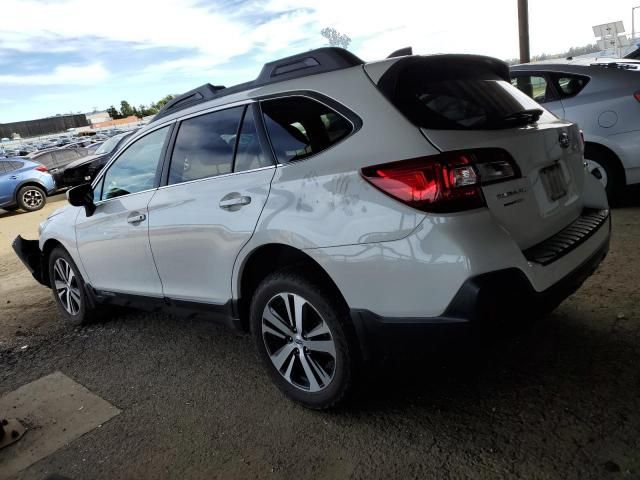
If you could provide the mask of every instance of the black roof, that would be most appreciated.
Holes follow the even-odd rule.
[[[268,63],[264,65],[259,75],[255,80],[227,88],[223,86],[216,86],[208,83],[187,92],[174,98],[165,105],[154,118],[152,122],[180,110],[214,99],[253,88],[283,81],[342,69],[364,64],[362,60],[347,50],[335,47],[325,47],[298,54]]]

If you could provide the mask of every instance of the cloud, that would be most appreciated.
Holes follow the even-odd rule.
[[[48,72],[32,74],[0,74],[0,85],[32,86],[55,85],[91,85],[104,80],[110,75],[100,62],[84,65],[60,65],[55,67],[52,71]]]

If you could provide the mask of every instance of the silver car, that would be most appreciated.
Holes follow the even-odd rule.
[[[512,84],[559,117],[577,123],[583,131],[585,142],[585,159],[588,169],[605,187],[609,197],[613,198],[620,194],[624,186],[640,183],[640,61],[624,59],[590,59],[551,60],[537,63],[518,65],[511,68]]]
[[[42,222],[39,240],[15,239],[14,248],[38,281],[50,287],[62,317],[73,324],[84,323],[113,303],[202,314],[253,334],[258,353],[275,384],[288,396],[314,409],[337,404],[347,393],[364,361],[383,357],[400,344],[422,349],[435,330],[461,329],[503,318],[510,323],[554,308],[593,272],[609,250],[610,222],[607,199],[601,184],[583,167],[583,143],[577,126],[554,116],[510,84],[508,65],[496,59],[467,55],[404,56],[367,64],[343,49],[327,47],[266,64],[257,80],[230,88],[205,85],[170,101],[149,125],[132,135],[92,182],[68,191],[69,205]]]

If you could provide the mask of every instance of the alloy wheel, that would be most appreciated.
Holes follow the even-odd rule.
[[[44,198],[40,190],[34,189],[27,189],[23,194],[23,203],[31,208],[36,208],[40,206],[43,202]]]
[[[64,258],[57,258],[54,264],[54,284],[56,292],[65,311],[71,315],[78,315],[81,305],[81,298],[78,280],[70,264]]]
[[[608,183],[608,176],[606,171],[604,167],[599,163],[593,160],[585,159],[585,164],[588,171],[606,188]]]
[[[318,392],[326,388],[331,382],[335,374],[337,361],[336,347],[332,333],[328,325],[316,309],[302,296],[291,293],[280,293],[270,299],[262,313],[262,337],[271,362],[278,371],[290,384],[306,392]]]

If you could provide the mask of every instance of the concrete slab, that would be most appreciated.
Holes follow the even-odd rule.
[[[20,441],[0,451],[0,479],[9,478],[36,462],[44,458],[119,414],[120,410],[60,372],[55,372],[23,386],[0,398],[0,417],[17,418],[29,429]]]

